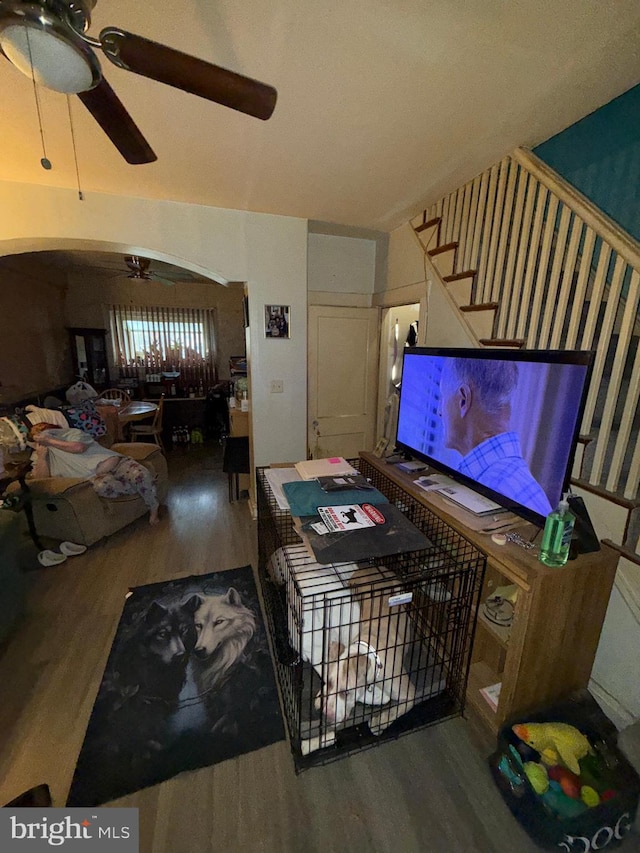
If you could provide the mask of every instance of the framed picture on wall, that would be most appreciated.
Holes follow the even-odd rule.
[[[280,305],[264,305],[265,329],[265,335],[267,338],[280,339],[286,339],[290,338],[290,306]]]

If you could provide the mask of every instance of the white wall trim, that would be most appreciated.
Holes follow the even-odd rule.
[[[417,303],[425,296],[427,288],[426,280],[384,291],[373,294],[373,306],[384,308]]]
[[[344,293],[329,291],[318,291],[310,290],[308,293],[308,305],[346,307],[372,307],[372,298],[371,294],[354,293]]]
[[[636,722],[632,714],[610,693],[601,685],[592,678],[589,682],[588,688],[604,712],[620,731]]]

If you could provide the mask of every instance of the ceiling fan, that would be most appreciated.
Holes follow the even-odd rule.
[[[94,48],[100,48],[111,62],[119,67],[264,120],[272,116],[278,94],[273,87],[115,27],[104,28],[97,39],[88,35],[92,12],[97,0],[0,0],[0,51],[16,68],[42,86],[64,93],[77,95],[128,163],[139,164],[154,162],[157,157],[125,108],[104,77]]]
[[[130,271],[126,278],[147,281],[157,281],[167,285],[174,285],[176,280],[187,281],[193,278],[189,272],[185,271],[181,271],[175,277],[175,281],[169,278],[169,273],[160,275],[150,269],[151,260],[147,258],[135,255],[125,256],[124,259],[126,265]]]

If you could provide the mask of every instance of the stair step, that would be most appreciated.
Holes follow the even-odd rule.
[[[432,247],[437,247],[440,242],[441,232],[441,217],[436,217],[415,225],[412,223],[414,231],[424,251],[427,252]]]
[[[458,246],[458,242],[451,242],[431,249],[427,249],[427,254],[436,269],[444,281],[447,277],[454,274]],[[470,301],[470,296],[466,301]],[[468,278],[467,281],[472,281]]]
[[[425,222],[418,226],[414,228],[415,232],[419,233],[431,227],[439,226],[441,222],[441,217],[436,217],[426,222]]]
[[[446,285],[447,291],[458,307],[471,304],[472,302],[472,287],[473,283],[472,279],[467,278],[467,279],[451,282]]]
[[[460,306],[460,311],[469,313],[483,311],[496,310],[500,307],[498,302],[490,302],[488,303],[480,303],[462,306]]]
[[[491,347],[500,347],[521,349],[525,347],[526,340],[522,339],[482,339],[478,342],[484,346]]]
[[[469,270],[457,273],[456,273],[442,277],[445,282],[450,282],[473,277],[477,276],[477,270]]]
[[[453,250],[457,249],[459,243],[456,241],[454,242],[447,243],[430,250],[428,250],[428,254],[430,257],[434,257],[442,253]]]
[[[491,339],[495,336],[495,322],[499,305],[496,301],[488,303],[483,303],[463,305],[459,306],[459,310],[465,317],[466,321],[478,340]]]

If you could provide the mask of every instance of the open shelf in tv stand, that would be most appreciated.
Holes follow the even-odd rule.
[[[617,553],[605,545],[597,552],[580,555],[560,569],[549,568],[538,561],[538,547],[528,550],[510,542],[502,546],[494,543],[489,535],[473,529],[464,522],[465,511],[451,506],[431,492],[426,492],[413,483],[420,474],[408,475],[370,453],[363,452],[359,455],[387,478],[430,509],[487,555],[487,568],[481,601],[485,600],[495,587],[515,584],[518,589],[512,625],[508,628],[493,625],[479,613],[472,653],[467,692],[467,710],[486,724],[494,734],[510,716],[544,706],[573,691],[587,687],[616,570]],[[483,688],[501,681],[501,688],[497,711],[493,710],[480,692]],[[524,539],[531,539],[536,529],[523,520],[517,530]]]

